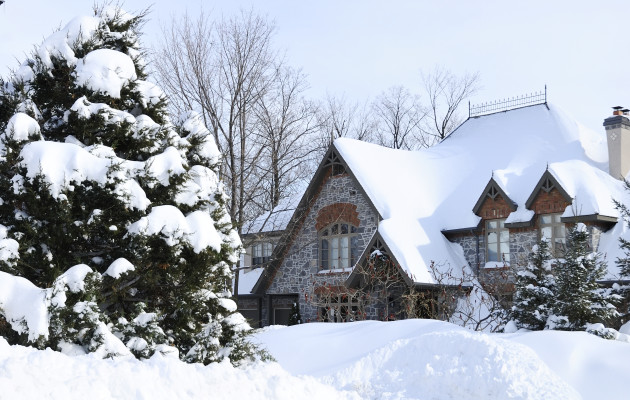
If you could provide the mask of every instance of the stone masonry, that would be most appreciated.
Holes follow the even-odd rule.
[[[362,253],[372,237],[377,227],[378,215],[364,196],[353,178],[345,174],[330,177],[324,181],[319,194],[311,207],[297,236],[286,255],[267,293],[272,295],[285,294],[298,294],[301,315],[305,322],[318,320],[318,309],[314,303],[317,298],[315,292],[316,288],[323,287],[334,287],[343,285],[350,271],[326,270],[321,270],[319,266],[319,241],[318,232],[326,222],[330,223],[343,220],[350,223],[357,224],[358,248],[358,254]]]

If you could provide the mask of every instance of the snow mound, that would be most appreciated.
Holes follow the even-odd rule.
[[[109,399],[135,398],[140,399],[194,399],[211,398],[215,400],[256,399],[290,400],[299,399],[337,399],[361,400],[356,393],[344,392],[324,384],[312,377],[294,377],[276,363],[255,364],[245,368],[233,368],[229,362],[218,363],[205,366],[201,364],[186,364],[173,357],[164,357],[158,353],[149,360],[142,362],[132,359],[100,360],[89,355],[72,357],[49,350],[41,351],[19,346],[11,346],[0,336],[0,384],[3,398],[30,398],[67,399],[86,398]]]
[[[87,87],[94,91],[104,93],[114,98],[120,98],[121,89],[131,81],[137,79],[133,60],[127,55],[118,51],[107,49],[98,49],[89,53],[81,60],[77,62],[76,71],[76,81],[77,85]]]
[[[214,226],[214,222],[211,216],[205,211],[196,211],[184,216],[180,210],[173,206],[168,205],[153,207],[149,215],[132,224],[128,228],[128,232],[132,234],[155,235],[159,233],[169,246],[173,246],[182,241],[187,241],[192,245],[195,252],[198,253],[209,247],[218,252],[221,248],[222,239]]]
[[[486,335],[463,331],[427,333],[411,339],[397,340],[378,350],[371,352],[349,367],[336,373],[330,380],[334,386],[346,389],[355,388],[363,398],[383,399],[392,398],[420,399],[431,398],[456,399],[529,399],[533,398],[580,399],[579,394],[546,366],[531,348]]]

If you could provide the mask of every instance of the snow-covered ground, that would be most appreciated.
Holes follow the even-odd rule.
[[[426,320],[408,320],[386,323],[373,321],[339,324],[314,323],[291,327],[268,327],[254,336],[254,340],[266,346],[278,363],[257,364],[237,370],[227,362],[207,366],[184,364],[176,359],[157,356],[144,362],[133,359],[101,360],[92,355],[71,357],[50,350],[42,351],[9,345],[0,337],[0,399],[31,398],[69,399],[78,398],[104,399],[117,398],[148,399],[326,399],[622,399],[630,397],[630,343],[601,339],[588,333],[551,331],[505,334],[486,334],[473,332],[445,322]]]

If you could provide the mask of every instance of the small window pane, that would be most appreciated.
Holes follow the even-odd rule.
[[[331,235],[338,235],[339,233],[339,225],[336,224],[331,227]]]
[[[502,260],[509,261],[509,244],[507,243],[501,243],[500,246],[501,256],[499,261],[504,261]]]
[[[351,226],[351,233],[355,233],[357,232],[357,228],[355,226]]]
[[[273,245],[270,243],[264,243],[263,246],[263,257],[270,257],[273,249]]]
[[[500,233],[500,242],[509,242],[509,232],[506,230],[501,230]]]
[[[499,261],[498,258],[497,247],[496,243],[492,245],[490,243],[488,246],[488,260],[486,261]]]
[[[321,236],[328,236],[328,229],[325,229],[321,234]]]
[[[335,238],[331,239],[331,256],[330,260],[331,264],[330,267],[334,269],[339,267],[339,245],[338,238]]]
[[[550,227],[542,227],[541,230],[541,235],[546,238],[551,239],[552,237],[552,227],[548,226]]]
[[[358,238],[357,236],[353,236],[352,238],[351,236],[351,265],[353,265],[356,263],[358,256]]]
[[[341,224],[341,234],[348,234],[348,225],[346,224]]]
[[[498,225],[496,220],[491,220],[493,221],[488,221],[488,228],[491,229],[497,229]]]
[[[497,242],[497,233],[495,232],[489,232],[487,236],[487,242],[490,244],[496,244]]]
[[[541,220],[542,224],[551,224],[553,220],[552,216],[550,215],[543,215],[542,217],[541,215]]]

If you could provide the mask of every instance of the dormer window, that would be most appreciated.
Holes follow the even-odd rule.
[[[486,228],[486,262],[504,262],[509,263],[510,259],[509,244],[509,231],[505,226],[505,219],[496,219],[492,220],[487,220],[485,228]]]
[[[555,214],[546,214],[540,215],[539,224],[540,232],[540,236],[548,239],[551,253],[554,257],[559,257],[563,256],[566,240],[566,229],[564,223],[561,222],[561,216],[560,212]]]

